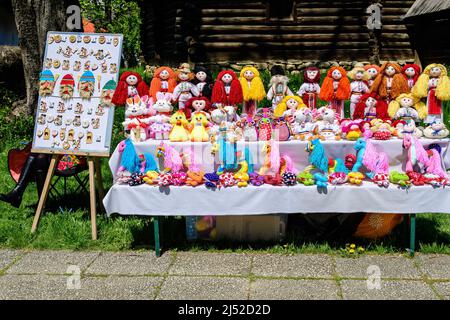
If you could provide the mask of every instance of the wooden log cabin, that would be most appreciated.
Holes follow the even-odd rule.
[[[415,0],[387,0],[381,1],[359,0],[269,0],[265,1],[243,0],[188,0],[154,4],[145,1],[141,4],[143,12],[144,26],[142,36],[144,53],[148,61],[156,57],[163,61],[233,61],[302,60],[330,61],[351,60],[367,61],[372,60],[411,60],[414,56],[414,50],[402,18]],[[373,33],[368,30],[366,8],[376,1],[382,5],[382,29]]]

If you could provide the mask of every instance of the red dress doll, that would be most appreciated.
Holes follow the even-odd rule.
[[[402,69],[402,73],[406,80],[407,80],[409,89],[411,90],[415,84],[421,72],[421,67],[415,64],[405,64]]]
[[[202,96],[200,97],[193,97],[188,100],[185,104],[185,106],[184,111],[187,119],[191,119],[191,114],[196,112],[203,111],[208,112],[211,106],[211,104],[207,97]],[[210,118],[208,113],[206,117]]]
[[[345,70],[341,67],[336,67],[336,66],[329,69],[325,78],[322,84],[321,90],[319,96],[321,100],[329,102],[329,107],[335,111],[343,120],[344,117],[344,101],[349,99],[351,90],[350,89],[350,82],[348,78]]]
[[[352,116],[353,119],[362,119],[369,122],[374,119],[379,119],[386,120],[390,119],[388,112],[388,106],[385,101],[382,100],[377,94],[372,92],[373,93],[367,93],[362,95],[358,103],[356,104],[354,112]]]
[[[237,104],[242,103],[243,99],[243,95],[241,85],[234,71],[230,70],[222,70],[218,75],[214,84],[213,89],[211,101],[215,106],[232,106],[236,107]]]
[[[148,88],[146,84],[138,73],[130,71],[125,71],[120,77],[119,81],[112,98],[111,102],[115,105],[119,106],[125,104],[127,98],[134,98],[136,95],[141,97],[147,95],[148,91]]]
[[[306,68],[304,72],[304,83],[300,87],[297,93],[298,96],[302,97],[303,102],[308,106],[311,110],[317,108],[317,98],[320,92],[320,87],[319,83],[320,79],[320,69],[314,66]]]

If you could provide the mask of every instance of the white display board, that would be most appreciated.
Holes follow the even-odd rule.
[[[111,98],[118,81],[123,38],[121,34],[52,32],[48,32],[42,70],[39,83],[39,97],[33,137],[33,152],[47,153],[109,156],[110,146],[114,114],[114,107],[107,98]]]

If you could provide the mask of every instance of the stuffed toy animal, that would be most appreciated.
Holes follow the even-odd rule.
[[[450,79],[447,75],[447,71],[446,67],[440,64],[431,64],[426,67],[414,86],[411,91],[414,96],[420,98],[426,98],[426,108],[428,117],[425,120],[426,123],[432,123],[435,119],[439,119],[443,121],[443,114],[442,101],[446,101],[450,100]]]
[[[144,177],[142,178],[144,182],[150,185],[153,185],[158,184],[159,172],[157,171],[147,171]]]
[[[298,182],[306,186],[310,186],[314,185],[314,178],[313,174],[309,171],[301,171],[297,176],[297,178]]]
[[[369,76],[368,84],[369,88],[371,87],[373,83],[375,78],[376,78],[380,71],[380,67],[378,65],[368,64],[370,65],[365,65],[364,68],[365,69]]]
[[[220,177],[219,176],[216,172],[211,172],[213,173],[207,173],[204,175],[205,183],[206,188],[215,189],[219,186],[219,181]]]
[[[442,158],[441,153],[441,147],[437,144],[432,144],[427,147],[427,152],[429,156],[429,160],[426,169],[426,174],[425,176],[430,175],[434,175],[444,180],[438,181],[444,185],[450,185],[450,180],[448,174],[444,171],[444,167]],[[430,176],[427,178],[434,179],[433,183],[436,183],[435,179]]]
[[[356,161],[351,171],[354,173],[359,171],[362,167],[365,167],[367,177],[373,179],[376,174],[386,174],[386,179],[389,172],[389,160],[387,154],[383,152],[378,151],[374,144],[372,143],[370,139],[365,140],[364,138],[359,138],[356,142],[354,147],[356,152]],[[357,176],[352,177],[357,180],[360,178]],[[383,185],[388,181],[385,181],[381,184]]]
[[[133,142],[141,142],[146,140],[148,136],[148,132],[147,128],[150,122],[150,118],[148,114],[147,104],[146,103],[148,96],[144,96],[142,100],[138,95],[133,98],[127,98],[126,103],[125,120],[122,124],[126,132],[129,132],[129,136]]]
[[[253,172],[249,174],[249,180],[251,185],[256,186],[262,186],[260,185],[264,184],[264,176],[260,175],[256,172]]]
[[[227,126],[227,114],[223,107],[219,107],[211,111],[211,122],[209,128],[209,132],[210,138],[215,137],[219,134],[219,129],[221,125]]]
[[[339,121],[340,117],[333,109],[326,106],[320,108],[313,111],[313,118],[317,119],[316,124],[313,130],[317,128],[319,137],[323,140],[341,140],[341,126],[339,125]]]
[[[410,91],[406,80],[401,73],[401,67],[396,63],[390,62],[386,62],[382,64],[379,73],[375,79],[371,87],[371,91],[376,93],[388,104],[393,100],[397,98],[400,94],[409,92]]]
[[[226,187],[224,188],[235,186],[237,183],[236,179],[234,178],[234,174],[231,172],[225,172],[219,175],[219,187]]]
[[[241,118],[236,124],[237,126],[241,128],[243,137],[245,141],[257,141],[258,139],[257,135],[256,124],[254,120],[253,121],[253,117],[245,115],[245,117],[241,117]]]
[[[421,167],[426,167],[428,163],[428,155],[422,144],[419,139],[415,137],[410,134],[405,134],[403,140],[403,147],[407,152],[407,157],[405,171],[407,172],[411,171],[415,171],[413,167],[419,167],[419,172]]]
[[[289,78],[285,75],[285,71],[282,67],[278,65],[273,65],[270,71],[271,75],[271,79],[269,85],[269,87],[266,98],[272,102],[272,109],[275,110],[276,106],[282,101],[285,96],[292,96],[294,95],[288,86]]]
[[[250,179],[248,172],[248,165],[247,161],[244,160],[240,162],[240,164],[241,168],[234,174],[234,178],[237,182],[237,186],[240,187],[244,187],[248,186],[248,183]]]
[[[274,114],[275,117],[288,117],[293,118],[294,114],[298,109],[305,108],[306,106],[303,102],[303,100],[298,96],[285,96],[281,102],[282,103],[279,103],[275,109]]]
[[[314,130],[315,125],[312,121],[311,109],[307,107],[297,110],[294,114],[294,120],[291,124],[291,129],[295,139],[303,141],[307,139],[312,136],[313,128]]]
[[[258,140],[263,141],[267,141],[272,139],[272,128],[273,114],[271,110],[267,108],[264,108],[259,110],[256,114],[254,118],[257,124],[258,130]]]
[[[225,171],[236,171],[237,167],[238,167],[237,152],[236,140],[233,139],[233,137],[230,137],[230,132],[225,123],[222,123],[219,130],[219,134],[216,142],[214,139],[212,140],[213,146],[210,152],[214,155],[218,154],[219,158],[219,166],[216,173],[221,174]]]
[[[197,111],[192,114],[191,124],[192,128],[192,130],[190,134],[191,140],[193,142],[205,142],[209,141],[209,135],[206,129],[208,125],[208,122],[207,117],[205,112],[201,111]]]
[[[172,126],[172,128],[169,134],[169,140],[173,142],[181,142],[188,141],[190,138],[189,131],[187,130],[188,122],[184,113],[182,110],[178,110],[172,115],[170,119],[170,123]]]
[[[421,72],[421,68],[419,65],[415,64],[405,64],[402,69],[402,73],[405,78],[407,81],[409,89],[411,90],[417,81],[418,78]]]
[[[202,111],[209,112],[210,107],[211,109],[211,104],[209,100],[204,96],[200,96],[202,97],[193,97],[186,101],[184,110],[187,119],[191,119],[191,112],[195,112]],[[209,120],[210,116],[208,112],[206,115]]]
[[[410,93],[402,93],[394,100],[389,104],[388,109],[389,116],[394,119],[408,120],[412,120],[417,121],[425,119],[427,115],[427,109],[424,103],[420,101],[417,97]]]
[[[362,95],[368,93],[370,90],[366,82],[369,80],[369,75],[362,64],[357,63],[352,70],[348,73],[348,77],[352,80],[350,84],[351,93],[350,100],[350,115],[352,116],[354,113],[356,105],[358,104],[360,100]]]
[[[323,146],[318,138],[314,138],[308,142],[306,149],[307,153],[309,154],[308,159],[311,166],[310,169],[306,169],[313,174],[314,181],[317,186],[318,191],[320,191],[327,188],[328,180],[328,159],[326,155],[325,150]]]
[[[170,118],[173,107],[171,104],[172,98],[172,93],[166,93],[158,92],[156,95],[156,101],[153,105],[156,115],[150,117],[150,122],[152,123],[150,127],[155,139],[160,140],[165,140],[169,139],[169,134],[172,129],[172,124],[168,122],[170,122]]]
[[[166,66],[158,67],[154,72],[153,77],[150,86],[150,90],[149,92],[151,97],[156,101],[158,92],[165,93],[173,93],[174,90],[177,84],[175,74],[171,68]]]
[[[272,125],[273,126],[272,130],[273,134],[273,139],[279,141],[287,141],[289,140],[291,135],[291,131],[289,126],[285,118],[284,117],[274,118]]]
[[[188,100],[194,96],[199,96],[200,94],[199,90],[198,90],[197,86],[190,82],[194,78],[194,74],[190,71],[190,67],[188,63],[183,63],[177,70],[175,74],[177,79],[178,83],[173,92],[173,99],[178,102],[178,106],[180,110],[185,110],[185,104]]]
[[[195,76],[194,79],[190,81],[196,85],[200,94],[200,96],[205,97],[209,100],[211,99],[211,98],[213,83],[212,77],[210,71],[204,67],[200,66],[195,66],[194,71]]]
[[[341,121],[341,129],[342,133],[346,140],[355,141],[361,137],[363,136],[364,130],[364,121],[360,119],[354,120],[345,119]]]
[[[435,139],[442,139],[448,137],[449,133],[449,131],[446,127],[444,123],[439,119],[438,119],[433,123],[432,123],[427,127],[423,130],[423,134],[426,138]]]
[[[163,171],[166,172],[175,173],[180,171],[184,168],[183,164],[183,160],[179,152],[173,147],[163,142],[161,142],[157,149],[156,155],[162,163],[162,166],[160,163],[160,168],[163,167]],[[172,184],[172,179],[171,182]]]
[[[239,81],[236,76],[235,72],[231,70],[222,70],[218,75],[214,84],[213,89],[211,100],[212,104],[216,106],[220,105],[223,106],[231,106],[236,107],[237,104],[242,103],[243,99],[242,87]]]
[[[423,136],[423,132],[421,128],[420,127],[416,127],[415,123],[411,118],[410,120],[402,121],[398,121],[395,128],[396,128],[396,134],[398,138],[403,139],[404,135],[406,134],[410,134],[416,137],[416,138],[420,138]]]
[[[305,69],[303,75],[303,79],[304,83],[300,87],[297,93],[298,96],[302,97],[303,102],[307,105],[308,108],[313,109],[317,108],[317,99],[319,95],[320,91],[320,84],[319,86],[320,78],[320,69],[314,66],[310,66]]]
[[[125,71],[121,75],[115,91],[112,98],[112,103],[117,106],[125,105],[127,98],[133,98],[136,96],[143,96],[148,94],[148,89],[147,85],[143,80],[141,76],[137,72],[129,71]]]
[[[266,94],[263,83],[260,77],[259,71],[255,68],[251,66],[244,66],[240,72],[239,80],[242,88],[243,98],[244,102],[242,112],[252,117],[255,113],[257,108],[257,103],[266,97]]]
[[[404,188],[408,188],[411,186],[411,182],[409,177],[407,174],[397,171],[391,171],[389,175],[389,180],[390,182],[399,186],[399,188],[406,189]]]
[[[348,182],[351,184],[358,185],[362,185],[363,181],[365,177],[365,176],[363,173],[359,172],[353,172],[353,171],[348,174]]]
[[[264,144],[263,149],[263,153],[265,154],[264,163],[260,168],[258,173],[261,175],[269,175],[282,174],[287,171],[288,172],[296,172],[292,160],[289,156],[285,155],[281,156],[279,149],[279,143],[274,140],[270,140]]]
[[[354,119],[362,119],[366,121],[370,121],[374,119],[379,119],[386,120],[390,119],[388,113],[388,106],[385,101],[380,98],[376,93],[372,92],[370,93],[366,93],[361,96],[359,101],[356,105],[352,117]]]
[[[336,112],[336,114],[340,115],[340,118],[344,118],[344,102],[350,98],[351,89],[349,80],[346,72],[342,67],[338,67],[334,66],[329,69],[325,78],[322,84],[319,96],[321,100],[329,102],[328,106]]]
[[[121,156],[120,165],[115,177],[117,182],[122,183],[127,183],[133,179],[130,177],[134,174],[143,174],[149,171],[158,171],[158,167],[154,158],[151,154],[138,155],[134,148],[133,142],[128,137],[128,139],[121,141],[118,146],[118,151]]]

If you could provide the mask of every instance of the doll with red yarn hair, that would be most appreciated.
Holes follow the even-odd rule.
[[[409,89],[411,90],[415,84],[419,76],[420,76],[421,70],[420,66],[416,64],[407,64],[403,66],[402,71],[403,76],[404,76],[407,81]]]
[[[338,66],[334,66],[329,69],[325,78],[322,84],[319,96],[320,99],[329,103],[329,107],[335,111],[342,118],[344,118],[344,102],[349,99],[351,90],[350,89],[350,82],[347,77],[347,73],[343,68]]]
[[[369,65],[365,65],[364,68],[369,76],[368,83],[369,88],[371,87],[375,79],[379,73],[380,72],[380,68],[378,65],[370,64]]]
[[[215,106],[236,106],[238,104],[243,102],[243,94],[242,90],[241,85],[234,71],[230,70],[222,70],[218,75],[214,84],[213,89],[211,101]]]
[[[375,79],[371,87],[371,91],[376,93],[388,104],[402,93],[406,93],[410,91],[407,81],[401,73],[401,67],[396,63],[390,62],[386,62],[381,65],[380,72]]]
[[[317,108],[317,98],[320,92],[320,87],[319,83],[320,79],[320,69],[314,66],[309,66],[304,71],[304,83],[300,87],[297,93],[297,95],[301,97],[303,101],[311,110]]]
[[[208,98],[204,96],[199,96],[201,97],[193,97],[188,100],[185,104],[185,106],[184,111],[187,119],[190,119],[192,114],[196,112],[205,111],[203,112],[208,112],[211,107],[211,104]],[[209,118],[209,114],[207,114],[208,119]]]
[[[134,98],[136,95],[141,97],[147,95],[148,89],[146,84],[138,73],[130,71],[125,71],[120,77],[119,81],[112,98],[111,102],[117,106],[124,105],[128,97],[129,98]]]
[[[374,119],[379,119],[386,120],[390,119],[388,112],[388,106],[385,101],[380,98],[376,93],[372,92],[373,93],[366,93],[361,96],[359,102],[356,104],[354,112],[351,119],[362,119],[369,122]]]
[[[153,102],[157,100],[156,96],[158,92],[165,93],[173,93],[174,90],[177,84],[174,71],[170,67],[164,66],[158,68],[154,71],[153,78],[150,85],[150,92],[149,90],[150,95],[153,99]]]

